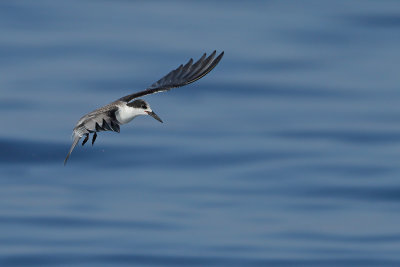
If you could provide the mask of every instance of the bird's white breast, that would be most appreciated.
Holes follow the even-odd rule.
[[[115,114],[117,119],[120,124],[124,124],[128,123],[132,120],[137,116],[140,115],[135,109],[125,105],[124,106],[120,106],[118,110],[117,110]]]

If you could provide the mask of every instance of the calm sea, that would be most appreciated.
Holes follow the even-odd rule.
[[[0,1],[0,266],[394,266],[400,266],[400,1],[137,1],[26,1]],[[144,89],[191,57],[197,59],[205,52],[210,53],[225,50],[225,57],[209,75],[192,85],[165,93],[146,97],[155,112],[164,120],[164,125],[149,117],[141,117],[122,127],[120,133],[101,133],[94,146],[78,146],[65,168],[62,163],[70,146],[72,127],[83,114],[127,94]]]

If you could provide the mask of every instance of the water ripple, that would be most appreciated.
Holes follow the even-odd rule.
[[[166,223],[147,221],[121,221],[105,219],[99,219],[79,217],[65,216],[47,216],[43,215],[39,216],[16,216],[8,215],[6,216],[0,216],[0,224],[4,225],[8,224],[15,225],[23,225],[41,227],[48,228],[46,227],[65,228],[124,228],[128,229],[151,230],[176,230],[177,226]]]

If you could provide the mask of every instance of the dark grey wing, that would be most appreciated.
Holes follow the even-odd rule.
[[[115,116],[115,112],[119,109],[114,105],[110,104],[94,111],[82,117],[78,122],[75,127],[73,131],[73,142],[69,151],[64,161],[65,166],[70,155],[79,141],[84,135],[88,135],[91,133],[103,131],[111,131],[120,132],[120,128],[117,120]]]
[[[197,62],[193,64],[193,59],[190,59],[185,65],[181,65],[176,69],[172,71],[162,78],[143,91],[125,96],[119,99],[121,101],[128,102],[136,98],[147,95],[170,90],[170,89],[179,87],[187,85],[194,82],[203,77],[211,71],[219,62],[223,58],[224,52],[220,54],[214,59],[216,52],[215,50],[210,56],[206,57],[205,52],[203,55]]]
[[[120,128],[118,123],[115,117],[115,111],[108,111],[110,112],[105,112],[96,114],[91,116],[88,116],[85,121],[81,124],[81,127],[84,127],[88,134],[89,133],[105,131],[114,131],[119,133],[120,132]]]
[[[84,134],[103,131],[111,131],[120,132],[119,124],[116,118],[115,113],[118,109],[112,102],[111,104],[107,105],[92,112],[82,117],[78,122],[74,129],[74,133],[76,132],[81,138]]]

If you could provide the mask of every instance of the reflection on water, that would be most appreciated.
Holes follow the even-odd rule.
[[[65,3],[42,0],[0,3],[0,28],[5,38],[0,39],[0,75],[2,126],[0,130],[0,266],[144,266],[294,266],[394,266],[400,264],[399,168],[400,144],[398,75],[400,18],[397,1],[336,1],[332,3],[313,1],[299,3],[279,2],[184,2],[78,1]],[[134,91],[143,89],[180,64],[214,50],[225,51],[224,60],[206,77],[193,85],[145,98],[166,123],[160,124],[150,118],[139,118],[121,128],[121,133],[101,133],[94,146],[77,147],[66,167],[62,164],[70,145],[70,135],[75,122],[85,113]]]

